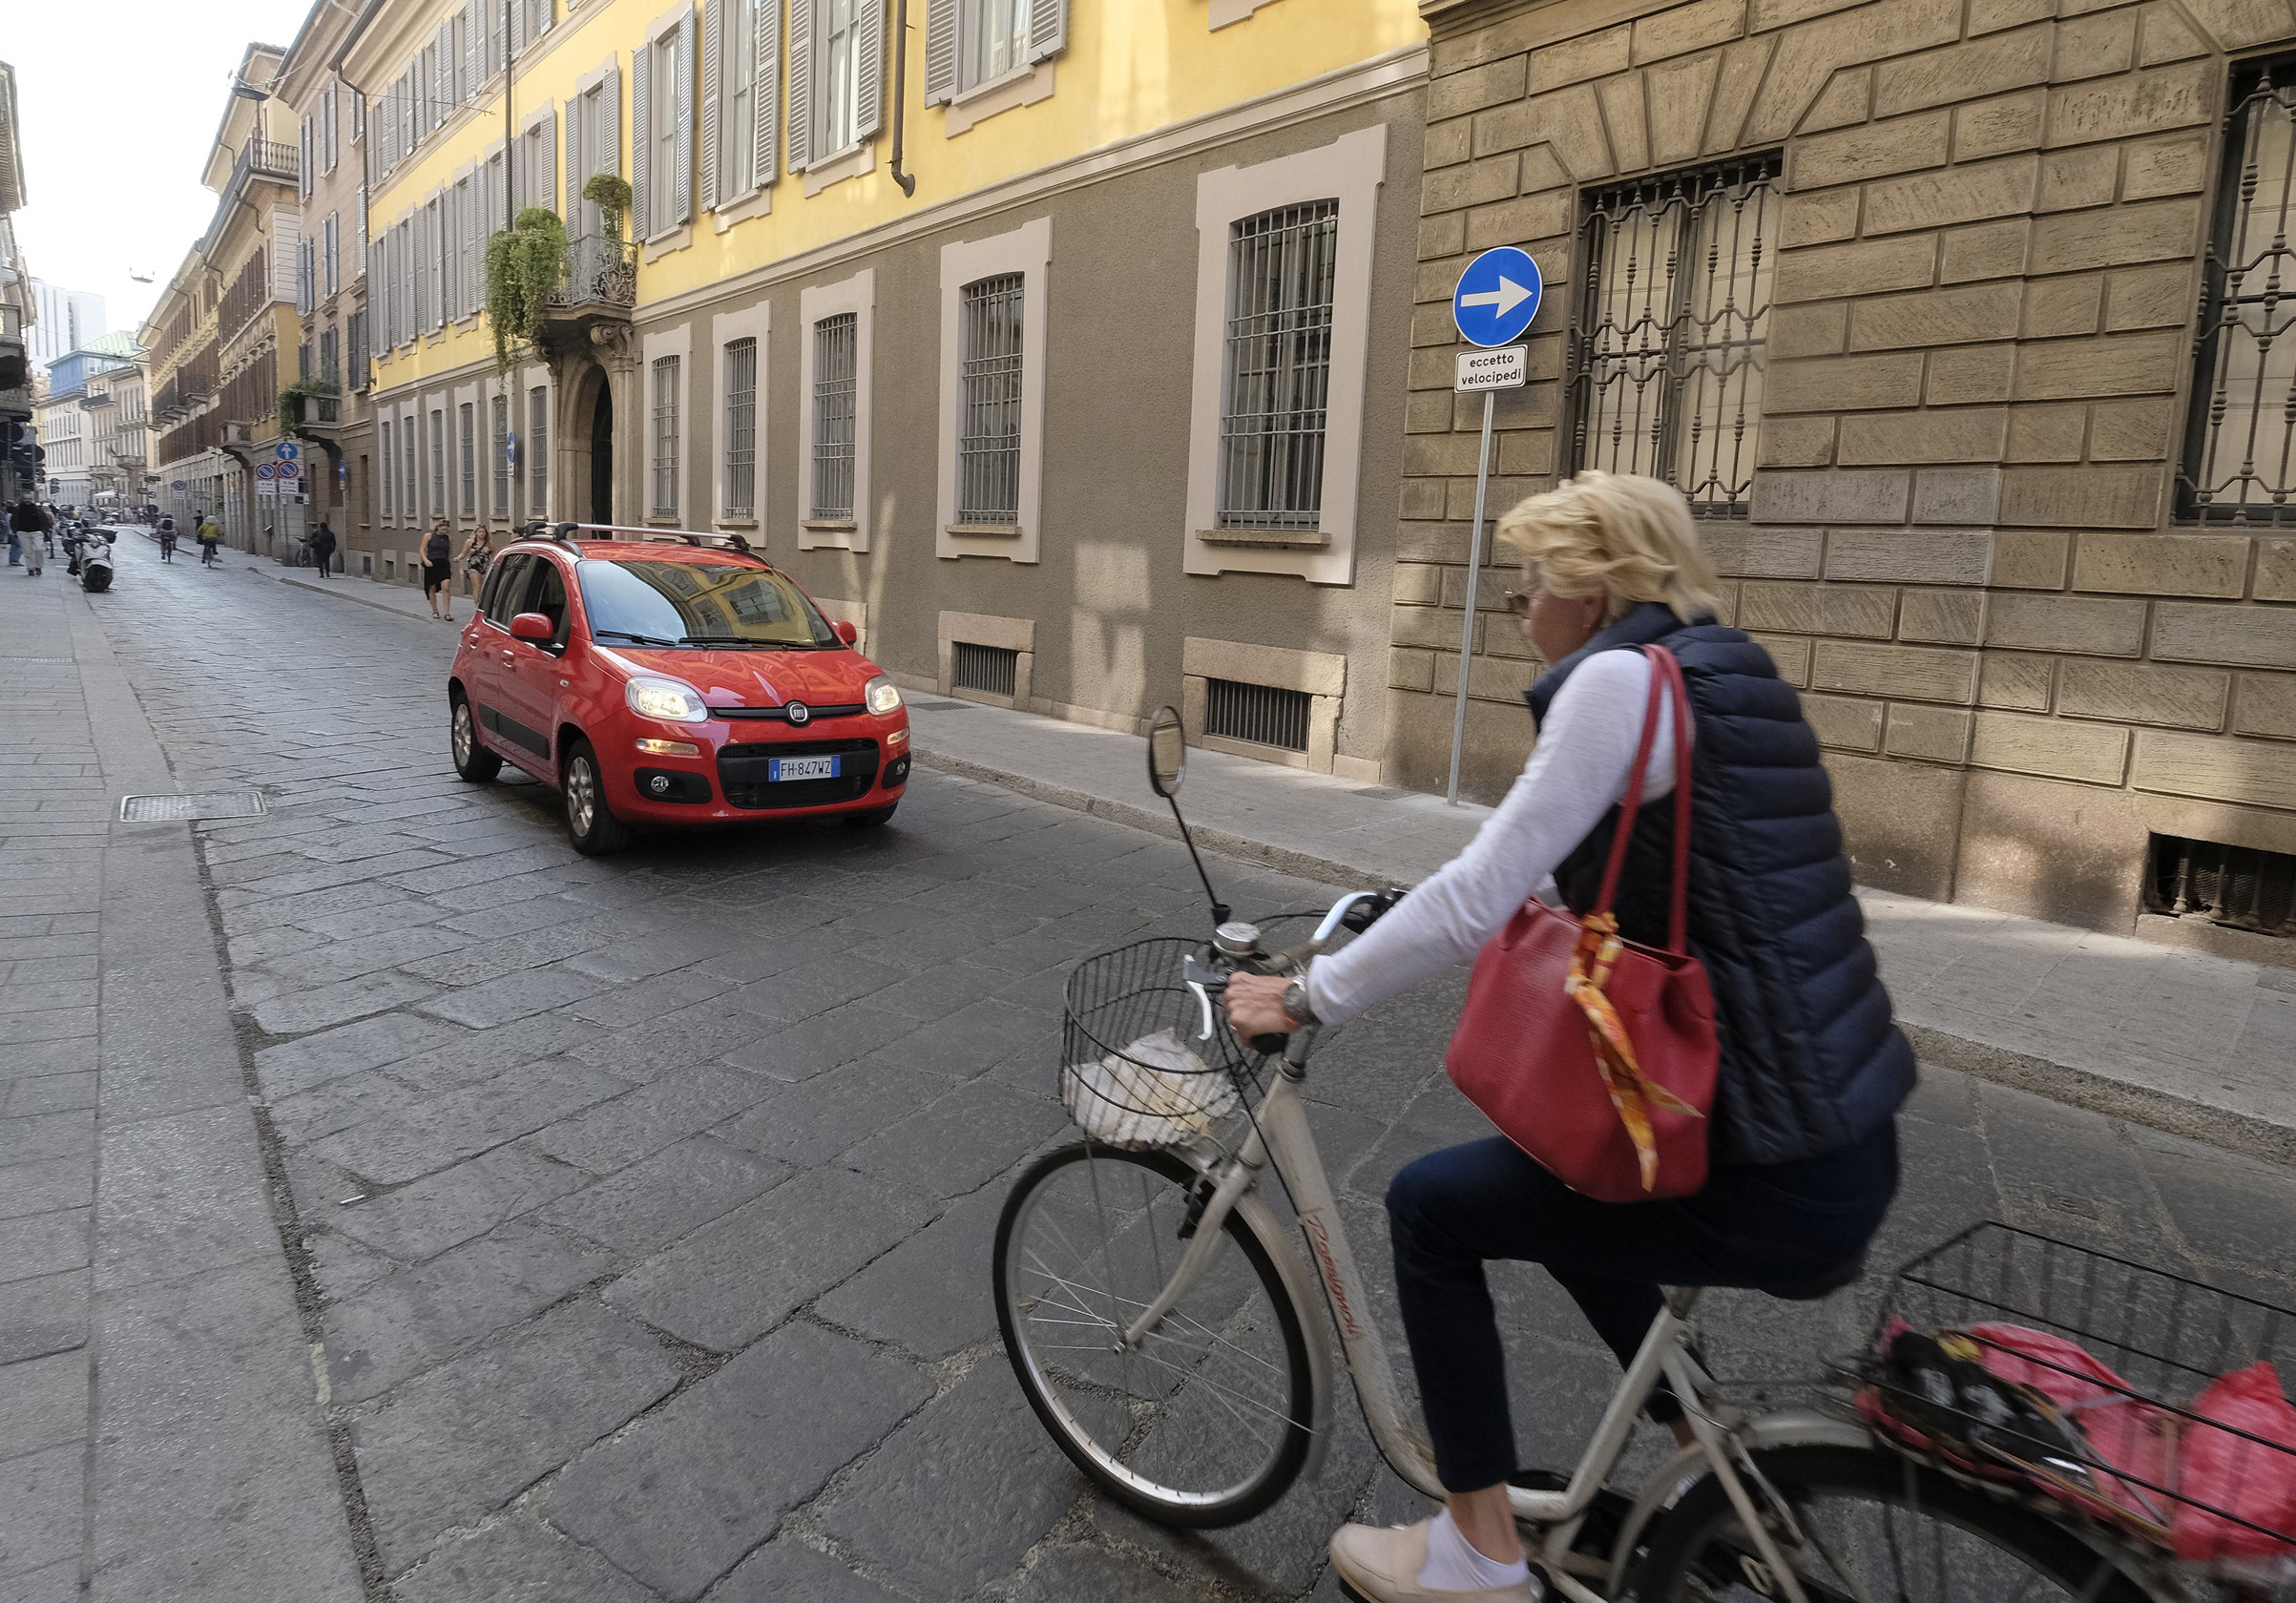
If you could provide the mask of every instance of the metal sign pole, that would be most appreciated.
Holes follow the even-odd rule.
[[[1457,805],[1475,622],[1478,614],[1479,579],[1482,561],[1483,532],[1496,391],[1486,389],[1484,397],[1470,558],[1446,802]]]

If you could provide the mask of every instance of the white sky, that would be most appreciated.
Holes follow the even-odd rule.
[[[9,23],[0,37],[0,55],[15,67],[29,205],[13,220],[31,273],[52,284],[103,294],[110,330],[134,330],[211,218],[218,198],[198,181],[237,66],[251,40],[288,47],[309,8],[309,0],[4,0]],[[151,274],[152,284],[133,282],[130,272]]]

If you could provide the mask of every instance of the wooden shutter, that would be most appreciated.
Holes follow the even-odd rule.
[[[741,0],[758,8],[754,30],[755,45],[753,105],[755,116],[756,181],[760,188],[776,181],[780,94],[779,76],[782,7],[779,0]]]
[[[1044,59],[1065,49],[1068,15],[1068,0],[1032,0],[1028,59],[1033,62]]]
[[[367,190],[363,184],[356,192],[355,208],[358,229],[355,261],[357,273],[363,275],[366,272],[368,240]]]
[[[456,53],[453,45],[451,19],[442,19],[438,25],[434,60],[436,68],[435,119],[442,124],[453,108],[460,104],[461,96],[457,92]]]
[[[506,7],[494,0],[480,0],[486,12],[487,30],[486,33],[488,53],[487,75],[491,77],[494,73],[502,69],[506,58],[504,30],[506,22]]]
[[[885,10],[883,0],[855,0],[857,75],[854,137],[857,142],[871,138],[880,127],[883,94],[883,37],[885,31]]]
[[[557,197],[557,154],[558,121],[557,111],[553,108],[543,114],[538,151],[539,170],[536,174],[532,203],[545,208],[553,206]]]
[[[399,156],[403,160],[411,155],[419,143],[423,132],[419,119],[420,94],[417,69],[411,64],[403,76],[401,103],[401,125],[398,137]]]
[[[653,47],[640,45],[633,52],[632,107],[632,191],[633,237],[641,241],[655,231],[651,209],[652,174],[651,169],[651,66]]]
[[[802,173],[810,166],[813,153],[811,115],[814,88],[811,75],[817,0],[790,0],[788,69],[787,166],[792,173]]]
[[[960,0],[927,0],[924,89],[924,104],[948,104],[957,92],[961,23]]]
[[[523,50],[527,41],[527,7],[524,0],[511,0],[507,8],[509,11],[509,59],[514,60]]]
[[[564,214],[570,237],[590,233],[580,203],[580,189],[586,177],[589,145],[584,124],[589,101],[587,94],[578,94],[565,103]]]
[[[701,66],[701,118],[699,143],[700,204],[703,210],[714,210],[720,204],[720,195],[731,187],[721,184],[720,155],[721,143],[720,124],[720,74],[725,69],[725,15],[729,6],[744,0],[708,0],[703,21]]]
[[[609,68],[596,108],[601,114],[590,131],[593,154],[592,171],[620,174],[622,170],[622,150],[620,118],[621,94],[619,69],[618,65]]]
[[[673,159],[676,171],[668,189],[676,223],[684,224],[692,219],[694,204],[694,137],[695,21],[690,10],[677,27],[675,38],[674,75],[676,87],[673,138]]]
[[[481,298],[480,285],[483,265],[482,226],[479,203],[480,178],[474,169],[457,184],[458,203],[461,209],[461,239],[463,253],[464,303],[461,309],[464,316],[471,316],[477,311]]]
[[[475,96],[487,74],[484,69],[485,18],[480,14],[481,0],[466,0],[464,22],[463,77],[466,97]]]
[[[325,91],[323,102],[325,150],[325,171],[331,174],[338,168],[340,156],[340,104],[341,93],[338,85],[330,82]]]

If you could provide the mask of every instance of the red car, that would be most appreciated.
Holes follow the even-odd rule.
[[[893,817],[909,773],[909,727],[898,688],[855,648],[852,625],[829,622],[799,586],[734,537],[611,531],[596,539],[569,524],[551,535],[517,540],[496,556],[452,665],[449,691],[453,760],[465,781],[490,781],[506,760],[560,789],[572,843],[588,855],[625,845],[634,827],[842,815],[858,824],[880,824]]]

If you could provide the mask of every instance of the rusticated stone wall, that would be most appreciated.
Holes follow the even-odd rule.
[[[1513,242],[1534,254],[1551,288],[1529,341],[1533,384],[1499,401],[1493,512],[1572,468],[1565,367],[1584,196],[1616,179],[1775,149],[1785,153],[1775,288],[1751,515],[1706,526],[1732,618],[1767,643],[1823,738],[1864,882],[2125,930],[2136,926],[2148,832],[2296,852],[2296,539],[2271,531],[2179,524],[2174,488],[2194,381],[2194,328],[2234,55],[2296,45],[2287,0],[1557,0],[1535,5],[1431,3],[1432,65],[1393,628],[1390,776],[1440,784],[1462,623],[1479,399],[1452,397],[1451,284],[1474,250]],[[1468,775],[1486,798],[1503,790],[1529,743],[1519,695],[1535,666],[1501,606],[1503,572],[1479,595]]]

